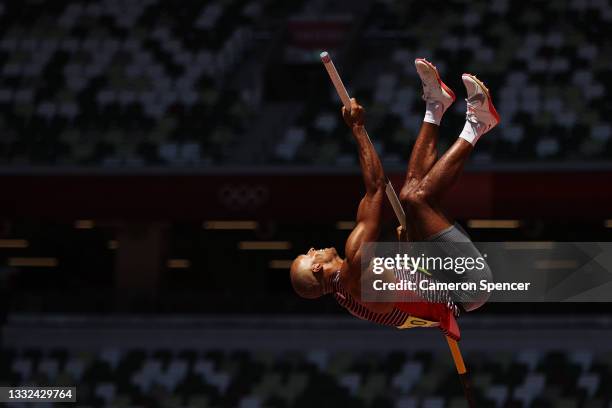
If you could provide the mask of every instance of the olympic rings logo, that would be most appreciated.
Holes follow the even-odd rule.
[[[265,186],[260,184],[254,185],[240,184],[236,185],[232,184],[226,184],[220,188],[218,195],[219,196],[219,200],[224,206],[233,210],[248,209],[256,208],[261,206],[267,202],[269,197],[269,189]]]

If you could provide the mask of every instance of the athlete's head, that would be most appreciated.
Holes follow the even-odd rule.
[[[312,299],[319,297],[325,294],[326,283],[331,275],[339,269],[343,261],[339,256],[335,248],[317,249],[311,248],[308,252],[297,257],[293,262],[290,269],[291,282],[294,289],[301,297]]]

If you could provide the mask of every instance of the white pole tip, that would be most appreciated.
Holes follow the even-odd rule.
[[[321,59],[324,63],[328,63],[331,59],[328,52],[324,51],[320,53],[320,57]]]

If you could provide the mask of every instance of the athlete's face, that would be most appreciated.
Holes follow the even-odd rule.
[[[299,256],[293,261],[290,270],[291,281],[294,288],[300,296],[311,299],[316,298],[324,294],[324,289],[329,278],[332,274],[339,270],[342,264],[342,261],[334,247],[321,249],[310,248],[306,253]]]

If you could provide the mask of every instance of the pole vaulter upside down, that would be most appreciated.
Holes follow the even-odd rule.
[[[321,57],[343,103],[342,114],[356,141],[366,192],[358,207],[355,227],[345,243],[345,258],[340,257],[335,248],[311,249],[294,259],[290,269],[291,282],[296,293],[304,298],[313,299],[331,293],[340,305],[356,317],[376,323],[401,328],[437,326],[445,333],[458,371],[461,377],[470,406],[474,404],[468,388],[465,366],[456,341],[460,338],[459,328],[455,319],[461,311],[474,311],[487,301],[486,295],[478,299],[463,297],[457,291],[445,302],[436,301],[386,302],[367,301],[363,295],[364,279],[368,279],[373,275],[362,271],[362,247],[364,243],[377,241],[380,231],[383,203],[386,194],[401,225],[398,230],[403,240],[439,243],[463,243],[462,248],[467,248],[466,256],[481,256],[465,231],[456,223],[449,220],[441,209],[441,199],[457,181],[477,141],[501,121],[494,106],[488,88],[472,74],[463,74],[462,79],[467,95],[466,119],[464,127],[454,144],[438,159],[437,144],[440,123],[446,111],[456,99],[454,93],[441,79],[436,67],[424,59],[415,59],[415,66],[422,83],[425,116],[411,154],[406,176],[398,198],[384,173],[382,165],[365,129],[365,112],[355,99],[350,99],[328,53],[322,53]],[[489,267],[460,275],[452,273],[457,280],[478,282],[482,279],[492,279]],[[396,282],[402,278],[396,270],[386,272],[385,281]]]

